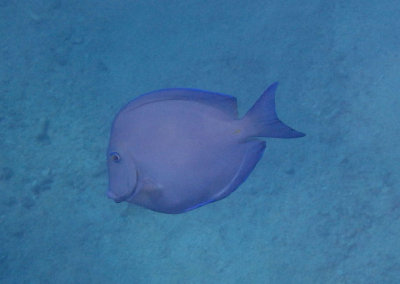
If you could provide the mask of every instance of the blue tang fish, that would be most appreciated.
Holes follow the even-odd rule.
[[[266,143],[258,137],[291,138],[301,137],[305,134],[296,131],[279,120],[275,111],[275,92],[278,84],[274,83],[265,91],[243,118],[238,118],[236,97],[200,90],[179,88],[158,90],[142,95],[131,101],[120,110],[113,121],[107,155],[109,182],[107,196],[117,202],[126,201],[155,211],[173,214],[186,212],[215,201],[225,198],[242,184],[254,168],[264,153]]]

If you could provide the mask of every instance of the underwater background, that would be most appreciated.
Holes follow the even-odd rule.
[[[392,0],[336,0],[283,1],[273,0],[169,1],[0,0],[0,283],[400,283],[400,93],[400,4]],[[174,215],[161,214],[125,203],[116,204],[104,195],[107,189],[106,152],[112,118],[125,103],[143,93],[160,88],[189,87],[229,94],[238,97],[239,113],[243,115],[274,80],[281,82],[277,94],[277,113],[285,123],[308,135],[300,139],[267,139],[266,153],[246,182],[228,198],[184,214]]]

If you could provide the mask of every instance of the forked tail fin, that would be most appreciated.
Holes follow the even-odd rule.
[[[264,92],[252,107],[245,115],[242,120],[245,122],[246,134],[247,137],[260,137],[283,138],[293,138],[302,137],[306,135],[293,129],[288,126],[278,119],[275,109],[275,92],[279,82],[275,82]]]

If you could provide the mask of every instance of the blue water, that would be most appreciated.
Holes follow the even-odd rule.
[[[30,1],[0,0],[0,283],[400,283],[400,114],[400,55],[400,6],[397,1],[381,0],[295,1],[227,1],[90,1],[80,0]],[[300,139],[269,139],[264,157],[245,183],[226,199],[180,215],[161,214],[123,203],[117,204],[106,198],[107,178],[105,156],[111,122],[119,108],[136,96],[155,89],[181,87],[204,89],[237,96],[241,115],[249,108],[269,84],[277,80],[281,83],[277,93],[277,113],[285,123],[308,135]]]

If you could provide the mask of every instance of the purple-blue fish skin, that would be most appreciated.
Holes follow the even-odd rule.
[[[142,95],[131,101],[120,110],[113,121],[107,154],[107,161],[109,180],[107,196],[117,202],[126,201],[159,212],[172,214],[183,213],[227,197],[245,181],[263,155],[266,143],[260,138],[297,138],[305,135],[289,127],[279,120],[275,110],[275,93],[278,83],[274,83],[263,93],[253,106],[242,118],[238,117],[236,98],[228,95],[193,89],[176,88],[159,90]]]

